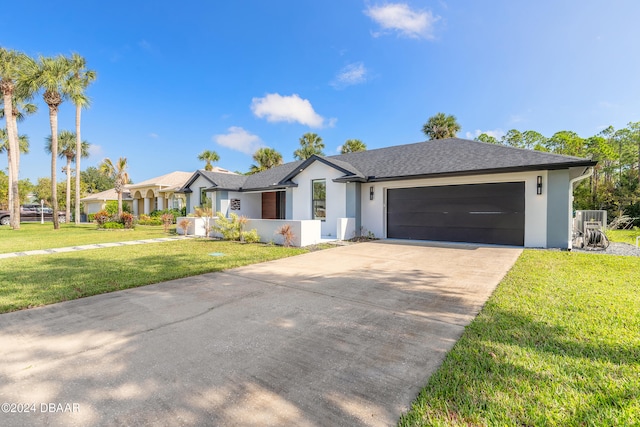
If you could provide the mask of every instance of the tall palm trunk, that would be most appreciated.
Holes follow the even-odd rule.
[[[75,186],[75,223],[77,226],[80,222],[80,173],[81,169],[80,168],[82,148],[80,131],[81,125],[81,108],[80,104],[76,104],[76,140],[75,163],[76,167]],[[67,215],[67,222],[70,222],[70,217]]]
[[[121,179],[120,178],[116,178],[115,184],[114,188],[117,194],[118,200],[118,216],[121,217],[123,213],[123,198],[122,194],[123,190],[123,183]]]
[[[57,191],[57,168],[58,146],[58,126],[57,117],[58,107],[61,101],[60,96],[58,93],[45,92],[45,101],[49,107],[49,115],[52,139],[51,150],[51,175],[52,197],[53,219],[54,229],[59,229],[58,206]]]
[[[67,155],[66,171],[66,208],[65,213],[67,222],[70,222],[71,214],[71,164],[73,157]]]
[[[3,84],[2,89],[5,108],[5,117],[7,130],[8,148],[7,146],[9,169],[9,186],[10,218],[11,227],[15,230],[20,229],[20,202],[18,186],[18,162],[19,150],[18,137],[14,124],[13,103],[12,96],[13,88],[7,84]]]

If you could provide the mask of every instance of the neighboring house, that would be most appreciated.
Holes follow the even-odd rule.
[[[139,183],[125,185],[125,190],[123,194],[123,202],[129,206],[133,214],[137,216],[141,214],[148,214],[155,210],[173,209],[171,208],[181,209],[184,205],[184,194],[175,194],[177,190],[181,188],[193,174],[192,172],[186,172],[176,171],[171,173],[143,181]],[[93,194],[81,199],[85,207],[84,211],[87,214],[95,213],[104,208],[106,202],[112,200],[117,201],[117,194],[113,188],[99,193]],[[233,174],[233,173],[221,168],[214,168],[219,173]]]
[[[181,209],[184,205],[184,196],[181,194],[175,194],[176,190],[180,189],[192,175],[192,172],[185,172],[178,171],[146,180],[139,183],[131,184],[127,185],[127,189],[131,194],[132,200],[133,214],[136,216],[143,214],[147,215],[155,210],[176,209]]]
[[[213,208],[227,216],[233,212],[252,219],[251,225],[263,229],[264,222],[279,220],[273,224],[319,222],[318,235],[305,238],[302,242],[317,242],[322,237],[348,239],[359,233],[373,233],[376,237],[514,245],[518,246],[571,248],[572,195],[575,184],[589,175],[596,162],[586,159],[452,138],[325,157],[315,155],[304,161],[293,162],[253,175],[232,175],[200,170],[194,173],[179,192],[186,195],[187,212],[191,212],[205,201],[210,201]],[[263,240],[269,241],[273,236],[263,236]]]
[[[99,211],[105,209],[107,201],[118,201],[117,192],[113,189],[109,189],[101,192],[92,194],[80,199],[84,206],[84,213],[88,215],[90,214],[94,214]],[[128,205],[130,209],[132,205],[132,199],[129,191],[127,189],[122,193],[123,197],[123,205]]]

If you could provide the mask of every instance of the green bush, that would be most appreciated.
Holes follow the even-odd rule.
[[[242,240],[247,243],[256,243],[260,242],[260,237],[256,229],[251,229],[253,230],[242,232]]]
[[[106,202],[104,210],[111,216],[113,217],[117,215],[118,211],[118,202],[115,200],[111,200]],[[131,213],[131,209],[128,204],[124,203],[123,204],[123,212],[126,212]]]
[[[152,218],[150,219],[142,219],[138,220],[138,225],[154,225],[152,226],[158,225],[162,225],[162,223],[161,219],[157,218]]]
[[[226,218],[222,212],[218,212],[213,229],[217,232],[221,234],[224,240],[231,240],[236,241],[240,240],[241,231],[240,228],[240,224],[238,220],[238,215],[233,213],[230,214],[230,218]]]
[[[102,228],[107,229],[124,229],[125,227],[123,223],[112,221],[111,221],[104,223],[102,226]]]
[[[176,209],[167,209],[165,210],[155,210],[153,211],[148,215],[152,218],[162,218],[163,216],[164,215],[169,214],[173,216],[173,223],[175,223],[178,216],[184,216],[186,215],[182,215],[182,210]],[[186,206],[185,209],[184,207],[186,214]]]
[[[218,211],[213,230],[221,234],[224,240],[243,241],[249,243],[255,243],[261,241],[256,229],[248,231],[244,231],[244,227],[247,222],[247,218],[243,216],[238,216],[237,214],[231,213],[228,219],[222,213]]]
[[[95,219],[95,214],[88,214],[87,217],[88,222],[93,222]]]

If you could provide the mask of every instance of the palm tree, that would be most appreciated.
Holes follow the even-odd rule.
[[[280,165],[284,162],[282,156],[277,150],[267,147],[258,149],[254,154],[253,157],[256,163],[255,165],[251,165],[249,174],[251,174],[263,171]]]
[[[321,137],[314,133],[305,133],[299,140],[300,144],[300,148],[294,151],[294,157],[299,160],[305,160],[313,155],[317,155],[324,156],[323,150],[325,147]]]
[[[59,229],[57,191],[56,187],[57,175],[58,139],[58,108],[65,98],[69,97],[67,83],[71,70],[71,63],[69,59],[61,55],[54,57],[39,57],[37,70],[34,70],[33,76],[30,80],[31,90],[39,89],[43,90],[43,98],[49,109],[49,119],[50,123],[52,140],[51,149],[51,175],[53,218],[54,229]]]
[[[102,173],[115,181],[114,189],[118,196],[118,216],[121,216],[123,212],[122,194],[124,190],[124,186],[129,182],[129,176],[126,170],[127,166],[127,159],[122,157],[121,156],[115,165],[109,158],[104,159],[102,163],[99,165],[99,169]]]
[[[16,119],[14,115],[14,102],[17,97],[28,99],[28,89],[23,85],[25,72],[33,61],[22,53],[0,47],[0,88],[5,109],[4,114],[6,125],[6,133],[9,174],[9,191],[11,228],[20,229],[20,202],[18,185],[19,167],[19,139]]]
[[[74,153],[83,153],[83,143],[81,137],[81,109],[90,107],[90,99],[84,94],[86,89],[96,78],[96,72],[92,70],[86,70],[86,59],[74,52],[71,57],[71,75],[67,83],[71,99],[76,108],[76,147]],[[81,178],[80,174],[81,166],[81,157],[87,157],[83,154],[75,157],[76,168],[75,187],[75,224],[80,224],[80,184]],[[68,188],[67,194],[70,192]]]
[[[206,171],[212,171],[213,169],[212,163],[214,162],[218,162],[220,160],[219,156],[215,151],[209,150],[204,150],[203,152],[198,155],[198,160],[207,162],[206,163],[205,168]]]
[[[27,135],[19,135],[19,149],[20,153],[25,154],[29,153],[29,139]],[[0,129],[0,154],[8,150],[8,140],[7,133],[6,129]]]
[[[66,165],[64,170],[66,174],[66,204],[65,208],[66,217],[66,221],[69,222],[71,217],[71,163],[76,157],[76,134],[66,130],[62,130],[59,135],[59,158],[66,158]],[[87,158],[89,154],[89,143],[86,141],[82,141],[81,146],[81,154],[79,157]],[[47,153],[51,153],[52,145],[52,136],[46,137],[47,143],[45,149]],[[77,207],[79,205],[79,198],[76,197],[75,202]],[[76,167],[76,177],[80,174]]]
[[[341,154],[344,154],[354,152],[366,151],[366,144],[361,141],[362,140],[356,139],[348,139],[345,143],[341,148]]]
[[[9,166],[8,182],[12,182],[13,169],[19,172],[20,164],[20,155],[28,153],[29,147],[29,141],[27,136],[18,134],[17,122],[22,122],[27,115],[37,112],[37,105],[25,101],[29,97],[22,89],[19,84],[17,89],[14,91],[12,112],[13,120],[13,127],[16,135],[18,135],[18,151],[12,156],[10,150],[7,131],[3,129],[4,135],[0,137],[0,141],[4,141],[4,148],[0,142],[0,152],[7,151],[9,163],[11,163],[12,158],[15,157],[15,168]],[[14,207],[14,193],[9,187],[8,198],[9,206]],[[0,109],[0,118],[5,117],[4,101],[2,101],[3,108]],[[17,205],[19,210],[20,201],[20,196],[16,192],[15,196],[18,201]]]
[[[427,122],[424,124],[422,129],[425,135],[431,140],[437,139],[454,138],[461,129],[461,127],[458,123],[454,115],[446,115],[440,112],[429,118]]]
[[[9,150],[9,143],[6,129],[0,129],[0,154],[6,151],[8,154]],[[25,154],[29,152],[29,141],[28,136],[24,135],[20,135],[18,139],[19,141],[19,152]],[[20,196],[16,192],[15,196],[12,191],[8,191],[8,199],[10,210],[13,205],[13,197],[16,197],[18,201],[18,207],[20,204]],[[11,181],[12,168],[9,168],[8,182],[12,182]],[[19,225],[19,219],[18,222]]]

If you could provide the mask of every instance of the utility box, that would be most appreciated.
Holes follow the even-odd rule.
[[[578,230],[580,233],[584,232],[586,223],[590,223],[599,222],[601,225],[603,231],[605,231],[607,227],[607,210],[577,210],[575,214],[573,226],[574,230]]]

